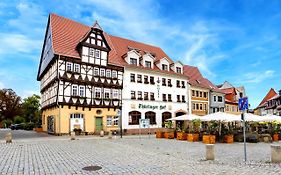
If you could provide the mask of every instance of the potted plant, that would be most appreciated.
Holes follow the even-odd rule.
[[[208,144],[214,144],[216,140],[216,137],[215,132],[216,132],[218,127],[218,123],[216,121],[212,121],[208,123],[208,128],[207,126],[208,130],[207,132],[204,136],[203,134],[203,143]]]
[[[177,138],[176,136],[177,140],[186,140],[187,139],[187,135],[184,130],[179,127],[177,127]]]
[[[278,125],[277,124],[273,124],[273,141],[278,141],[279,139],[279,135],[280,129]]]
[[[227,143],[233,143],[234,139],[234,134],[233,136],[234,131],[233,133],[233,127],[230,125],[228,125],[228,127],[224,136],[224,142]]]
[[[156,132],[156,138],[164,138],[164,133],[166,132],[164,132],[160,129],[159,128]]]
[[[165,124],[165,128],[167,128],[165,131],[164,136],[165,138],[170,139],[174,139],[174,131],[172,129],[172,121],[166,121]]]

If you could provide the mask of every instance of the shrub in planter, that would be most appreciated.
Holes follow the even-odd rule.
[[[25,121],[25,119],[24,118],[20,116],[16,116],[14,119],[14,123],[17,124],[24,123]]]
[[[3,120],[2,123],[3,127],[6,128],[10,127],[13,122],[11,121],[13,120],[7,119],[5,120]]]
[[[74,128],[73,130],[75,133],[75,135],[80,135],[82,131],[82,129]]]
[[[33,130],[33,129],[35,125],[33,122],[28,122],[30,123],[24,123],[26,124],[22,127],[26,130]]]

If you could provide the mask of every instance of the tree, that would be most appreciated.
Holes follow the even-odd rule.
[[[20,97],[11,89],[0,89],[0,114],[1,120],[8,119],[13,120],[14,117],[21,114],[22,113],[21,106],[21,97]]]
[[[31,96],[24,99],[22,104],[23,116],[24,116],[26,121],[33,122],[38,122],[40,113],[40,96],[39,96],[35,94]]]

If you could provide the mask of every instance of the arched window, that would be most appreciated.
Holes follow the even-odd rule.
[[[165,123],[166,119],[168,119],[172,117],[172,114],[169,112],[163,112],[162,115],[162,127],[165,127]]]
[[[151,111],[147,112],[145,114],[145,119],[150,119],[150,124],[156,124],[156,113]]]
[[[129,125],[139,125],[139,119],[141,119],[141,113],[138,111],[133,111],[129,112]]]

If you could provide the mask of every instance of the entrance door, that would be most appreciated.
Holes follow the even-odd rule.
[[[103,117],[96,117],[95,124],[96,124],[95,129],[96,132],[98,133],[103,129],[102,118]]]

